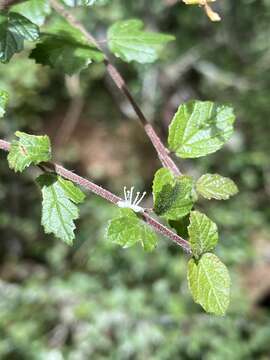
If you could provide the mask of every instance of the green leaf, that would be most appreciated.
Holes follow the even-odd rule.
[[[232,196],[238,193],[238,189],[235,183],[231,179],[221,176],[217,174],[205,174],[196,182],[196,188],[197,192],[207,199],[227,200]]]
[[[233,126],[235,118],[232,108],[228,106],[216,105],[212,102],[194,101],[190,101],[180,106],[171,123],[169,129],[169,136],[168,140],[170,149],[176,153],[180,158],[197,158],[214,152],[220,149],[230,138],[233,132]]]
[[[25,17],[20,14],[12,12],[10,12],[4,15],[0,13],[0,62],[4,63],[8,62],[14,54],[19,52],[23,50],[24,46],[24,40],[34,41],[39,38],[39,31],[38,26],[34,24],[29,20]]]
[[[2,90],[0,90],[0,118],[4,116],[5,112],[5,109],[7,105],[8,101],[8,93]]]
[[[193,255],[197,258],[201,256],[204,253],[212,251],[215,247],[218,241],[218,232],[216,224],[212,221],[204,214],[197,211],[192,211],[190,215],[190,224],[188,227],[188,232],[189,234],[191,247]]]
[[[42,203],[42,216],[41,223],[44,227],[45,233],[53,233],[58,238],[62,240],[69,245],[72,245],[75,237],[74,232],[76,227],[74,221],[79,218],[79,211],[77,206],[72,202],[74,199],[81,198],[80,190],[70,186],[70,182],[65,180],[58,176],[51,174],[43,174],[36,179],[41,188],[43,200]]]
[[[58,69],[69,75],[75,74],[88,67],[88,65],[94,61],[97,62],[101,62],[104,60],[104,56],[95,46],[91,46],[80,31],[72,27],[66,21],[58,21],[48,29],[48,33],[42,37],[41,42],[37,44],[30,54],[30,58],[33,58],[37,63],[50,66],[50,67]]]
[[[148,251],[152,251],[156,247],[157,243],[157,238],[155,233],[151,230],[149,226],[142,221],[131,209],[125,208],[120,210],[120,215],[116,218],[110,221],[108,226],[106,235],[109,240],[114,243],[118,244],[124,248],[127,248],[132,246],[139,242],[143,245],[144,250]]]
[[[24,16],[28,19],[33,23],[39,26],[43,25],[45,21],[46,17],[46,16],[50,14],[50,10],[49,1],[43,0],[29,0],[22,3],[16,5],[12,7],[12,10],[17,12]]]
[[[212,313],[216,315],[224,315],[229,305],[230,299],[230,278],[229,273],[225,265],[220,261],[218,257],[210,253],[205,253],[197,263],[194,259],[189,260],[188,267],[188,273],[187,275],[189,288],[193,297],[194,301],[202,306],[206,312]]]
[[[50,140],[48,136],[39,136],[31,135],[18,131],[14,134],[20,139],[12,141],[8,158],[9,167],[16,172],[18,171],[21,172],[32,164],[36,165],[42,162],[50,161],[51,157],[51,147]]]
[[[160,168],[155,174],[154,180],[153,183],[153,193],[154,201],[161,190],[162,190],[163,186],[169,184],[173,186],[177,182],[175,181],[175,177],[173,174],[169,169],[165,168]]]
[[[193,180],[191,177],[187,176],[174,177],[174,175],[167,169],[160,169],[155,175],[153,186],[154,210],[157,215],[165,217],[168,220],[177,220],[189,213],[193,206],[194,201]]]
[[[136,61],[140,63],[151,63],[158,59],[158,54],[163,48],[164,44],[175,39],[170,35],[159,33],[147,32],[142,30],[144,25],[141,20],[133,19],[131,20],[117,22],[111,26],[108,32],[109,49],[118,57],[127,62]]]
[[[77,204],[82,203],[85,199],[85,194],[76,186],[75,186],[73,182],[66,180],[59,176],[58,177],[58,181],[65,192],[67,197],[75,203]]]

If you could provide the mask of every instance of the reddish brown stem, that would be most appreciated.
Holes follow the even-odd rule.
[[[43,169],[48,169],[52,170],[57,174],[68,180],[72,181],[85,189],[91,191],[91,192],[116,205],[122,199],[116,195],[89,180],[82,177],[68,170],[62,166],[54,163],[42,163],[41,165]],[[150,225],[155,231],[168,238],[174,242],[182,248],[186,253],[191,254],[191,250],[189,242],[184,239],[162,224],[160,223],[147,213],[147,211],[143,211],[141,214],[144,221]],[[0,149],[9,152],[11,144],[8,142],[0,139]]]
[[[89,42],[91,44],[97,47],[104,55],[104,63],[109,74],[111,78],[117,87],[121,92],[127,99],[131,105],[137,115],[140,122],[144,128],[158,155],[161,162],[163,166],[168,168],[177,176],[182,174],[170,156],[169,152],[162,142],[152,126],[145,116],[141,109],[132,95],[125,81],[122,76],[116,68],[110,61],[100,45],[96,40],[74,16],[61,4],[56,0],[50,0],[51,5],[59,15],[63,17],[74,27],[81,31]]]

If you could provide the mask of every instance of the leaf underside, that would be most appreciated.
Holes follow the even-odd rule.
[[[145,251],[152,251],[156,247],[157,243],[157,239],[156,235],[147,224],[143,223],[141,219],[130,209],[126,208],[122,208],[120,212],[119,216],[114,219],[110,221],[107,229],[106,236],[108,240],[121,246],[125,248],[131,247],[137,243],[141,243]]]
[[[232,196],[238,194],[238,189],[235,183],[231,179],[221,176],[217,174],[205,174],[197,181],[196,185],[196,189],[198,193],[207,199],[226,200]]]
[[[226,266],[220,261],[216,255],[209,253],[205,253],[197,263],[194,259],[189,260],[188,267],[188,282],[189,288],[193,297],[194,301],[202,306],[206,312],[221,316],[225,314],[229,305],[230,297],[230,277]]]
[[[201,256],[204,253],[212,251],[215,247],[218,241],[218,232],[216,224],[212,221],[204,214],[197,211],[192,211],[190,215],[190,224],[188,227],[188,231],[193,255],[197,258]]]
[[[84,196],[79,188],[78,188],[69,181],[65,180],[58,176],[51,174],[44,174],[36,178],[42,192],[42,217],[41,222],[44,228],[45,232],[49,234],[52,233],[58,238],[62,240],[69,245],[72,245],[75,237],[74,232],[76,227],[74,222],[79,216],[79,211],[77,206],[74,202],[78,203],[83,201]]]
[[[29,0],[24,2],[23,2],[16,5],[12,7],[12,10],[24,16],[28,19],[33,23],[39,26],[43,25],[45,21],[46,17],[46,16],[50,14],[50,6],[48,1],[40,0]]]
[[[140,63],[151,63],[157,60],[160,52],[167,42],[174,40],[174,37],[166,34],[143,31],[144,24],[141,20],[135,19],[124,21],[120,21],[111,26],[108,32],[108,42],[110,50],[118,57],[127,62],[136,61]]]

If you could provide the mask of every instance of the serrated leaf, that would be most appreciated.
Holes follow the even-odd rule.
[[[197,211],[192,211],[190,215],[190,224],[188,227],[188,232],[189,234],[191,247],[193,255],[197,258],[201,256],[204,253],[212,251],[215,247],[218,241],[218,232],[216,224],[212,221],[204,214]]]
[[[46,17],[46,16],[50,14],[50,8],[49,1],[43,0],[29,0],[22,3],[16,5],[12,7],[12,10],[17,12],[24,16],[28,19],[33,23],[39,26],[43,25],[45,21]]]
[[[58,179],[58,181],[68,197],[71,200],[75,203],[77,204],[82,203],[85,199],[85,194],[76,186],[75,186],[73,182],[69,181],[64,179],[59,176]]]
[[[0,90],[0,118],[4,116],[5,112],[5,109],[7,105],[8,101],[8,93],[2,90]]]
[[[16,172],[18,171],[21,172],[32,164],[36,165],[42,162],[50,161],[51,157],[51,147],[50,140],[48,136],[39,136],[31,135],[18,131],[14,134],[20,139],[12,141],[9,153],[8,158],[9,167]]]
[[[189,213],[193,206],[194,201],[193,180],[191,177],[185,176],[176,177],[167,169],[160,169],[155,175],[153,186],[154,210],[157,215],[165,217],[168,220],[177,220]]]
[[[238,189],[234,181],[230,179],[217,174],[205,174],[198,180],[196,184],[196,188],[197,192],[207,199],[227,200],[232,196],[238,193]]]
[[[67,181],[58,176],[51,174],[43,174],[36,179],[41,188],[42,194],[42,217],[41,222],[46,233],[53,233],[58,238],[70,245],[72,245],[75,237],[74,232],[76,227],[74,222],[79,216],[79,211],[77,206],[73,202],[75,199],[78,204],[78,199],[83,200],[79,190],[75,185],[71,186],[69,181]]]
[[[230,278],[229,273],[226,267],[215,254],[207,253],[202,256],[198,262],[193,259],[189,260],[188,267],[188,273],[187,275],[189,288],[193,297],[194,301],[202,306],[206,312],[215,314],[216,315],[224,315],[229,305],[230,299]]]
[[[68,75],[72,75],[79,72],[84,69],[88,67],[93,61],[98,62],[103,61],[103,56],[96,49],[92,48],[73,41],[73,40],[66,37],[58,36],[46,36],[41,43],[37,44],[35,49],[31,53],[30,58],[34,59],[38,64],[47,65],[53,68],[61,70]]]
[[[132,246],[139,242],[143,245],[144,250],[148,251],[152,251],[156,247],[157,243],[157,239],[156,235],[150,228],[147,224],[143,223],[135,213],[131,209],[125,208],[120,210],[120,215],[114,219],[110,221],[107,230],[106,235],[108,240],[121,246],[124,248],[127,248]]]
[[[118,57],[127,62],[136,61],[140,63],[151,63],[157,60],[159,53],[167,42],[174,40],[174,37],[166,34],[143,31],[144,24],[141,20],[134,19],[130,20],[117,22],[111,26],[108,32],[108,42],[110,50]]]
[[[10,12],[4,15],[0,14],[0,62],[4,63],[8,62],[14,54],[19,52],[23,50],[24,46],[24,40],[34,41],[39,38],[39,30],[38,26],[34,24],[29,20],[25,17],[20,14],[14,12]]]
[[[220,149],[229,139],[233,132],[233,126],[235,118],[232,108],[228,106],[216,105],[212,102],[206,101],[190,101],[180,106],[171,123],[169,129],[169,137],[168,139],[170,150],[174,151],[180,158],[197,158],[214,152]]]
[[[80,31],[72,27],[66,21],[58,21],[48,29],[46,35],[42,36],[41,42],[36,45],[35,49],[32,50],[30,57],[40,64],[49,66],[60,70],[69,75],[75,74],[88,67],[88,65],[94,61],[97,62],[101,62],[104,60],[104,56],[95,46],[91,46]]]

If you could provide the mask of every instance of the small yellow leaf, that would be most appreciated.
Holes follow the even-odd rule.
[[[182,0],[185,4],[190,5],[198,5],[203,6],[207,3],[211,2],[215,2],[217,0]]]
[[[211,21],[216,22],[221,20],[221,18],[217,12],[214,12],[212,8],[206,3],[205,4],[204,8],[207,15],[210,19]]]
[[[202,0],[183,0],[184,3],[188,5],[200,5],[201,1]]]
[[[194,5],[203,6],[206,13],[210,20],[214,22],[220,21],[221,19],[220,15],[216,12],[210,7],[209,3],[217,1],[215,0],[181,0],[187,5]]]

